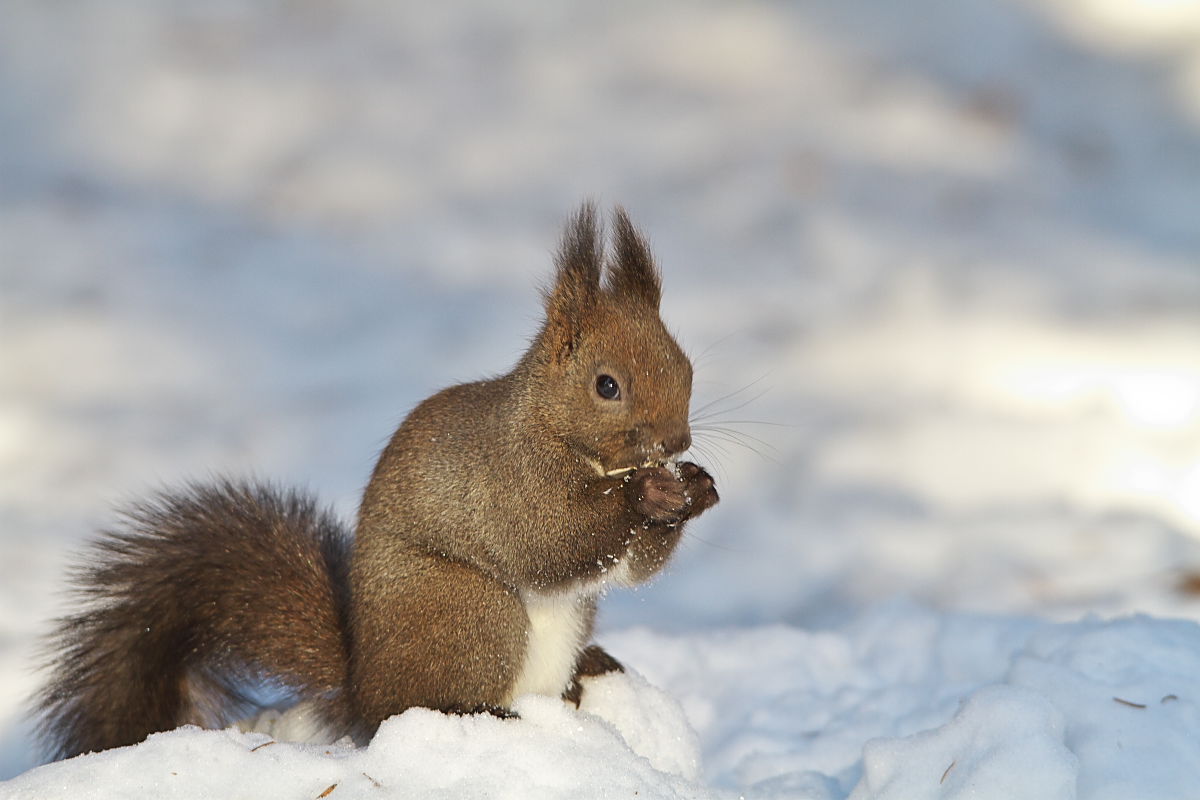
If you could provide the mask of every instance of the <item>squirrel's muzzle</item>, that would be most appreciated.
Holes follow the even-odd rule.
[[[664,454],[669,458],[679,454],[687,450],[691,447],[691,440],[690,431],[685,430],[665,438],[661,444]]]

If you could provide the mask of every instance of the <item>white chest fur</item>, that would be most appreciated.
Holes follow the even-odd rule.
[[[625,583],[626,563],[609,570],[604,578],[569,591],[553,593],[524,592],[522,596],[528,620],[526,653],[522,667],[507,699],[508,704],[521,695],[533,693],[556,697],[565,691],[573,676],[579,654],[586,643],[589,610],[593,600],[611,585]]]
[[[528,593],[523,596],[528,617],[527,642],[524,663],[511,691],[509,702],[522,695],[533,693],[552,696],[561,695],[572,678],[578,655],[583,646],[586,632],[586,597],[573,592],[550,595]]]

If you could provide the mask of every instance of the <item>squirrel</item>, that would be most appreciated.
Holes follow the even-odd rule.
[[[583,678],[623,670],[615,659],[591,641],[598,597],[611,586],[633,586],[658,573],[677,545],[686,522],[719,501],[709,472],[677,457],[692,445],[688,418],[693,366],[659,317],[662,282],[647,242],[620,207],[613,214],[610,248],[593,204],[585,203],[567,222],[555,260],[554,282],[544,292],[545,319],[527,351],[504,376],[446,388],[415,406],[382,452],[364,493],[353,532],[309,495],[258,482],[215,480],[165,492],[124,512],[121,524],[103,533],[72,580],[82,608],[58,623],[45,642],[50,678],[35,699],[39,735],[55,758],[131,744],[183,724],[224,727],[257,706],[250,685],[278,687],[314,708],[323,729],[365,744],[384,719],[417,705],[456,714],[488,713],[509,718],[515,698],[533,692],[580,704]]]

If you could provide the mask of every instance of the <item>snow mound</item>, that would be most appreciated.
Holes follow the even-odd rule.
[[[589,681],[587,711],[578,711],[554,698],[527,696],[517,700],[518,721],[487,716],[449,716],[425,709],[411,709],[385,722],[367,748],[356,748],[344,741],[331,745],[288,744],[263,733],[188,727],[152,735],[139,745],[82,756],[33,770],[0,786],[0,797],[12,800],[66,796],[80,800],[111,798],[216,798],[221,795],[348,798],[606,798],[610,796],[693,799],[714,798],[715,794],[698,783],[697,741],[677,703],[636,675],[612,675]]]
[[[345,741],[327,746],[279,742],[262,732],[206,731],[193,727],[152,735],[143,744],[86,755],[33,770],[0,786],[0,796],[12,800],[69,796],[81,800],[124,797],[191,798],[198,800],[227,796],[320,798],[547,798],[640,797],[697,800],[719,796],[697,782],[698,760],[696,740],[676,702],[635,675],[615,675],[589,681],[588,711],[579,712],[556,699],[531,695],[518,699],[519,720],[503,720],[487,715],[460,717],[414,708],[385,722],[369,746],[358,750]]]
[[[134,797],[191,798],[238,796],[316,797],[333,785],[329,798],[708,798],[737,796],[759,800],[950,800],[1183,798],[1200,783],[1200,624],[1147,617],[1057,623],[937,612],[903,601],[878,608],[836,631],[813,632],[779,626],[672,637],[643,630],[617,632],[610,637],[620,658],[649,665],[661,690],[634,672],[588,679],[581,711],[552,698],[526,695],[517,702],[520,720],[450,716],[415,708],[386,722],[369,746],[286,744],[261,732],[207,731],[191,728],[152,736],[142,744],[43,766],[0,785],[0,797],[17,799]]]

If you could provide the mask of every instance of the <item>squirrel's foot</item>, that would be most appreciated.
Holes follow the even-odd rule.
[[[459,716],[472,716],[482,714],[487,714],[502,719],[520,719],[519,714],[512,710],[502,706],[487,704],[481,704],[470,706],[458,704],[440,709],[444,713]]]
[[[615,672],[624,672],[624,668],[618,661],[597,645],[590,645],[581,652],[577,663],[575,675],[562,696],[564,701],[572,703],[577,709],[580,705],[582,696],[582,688],[581,679]]]

